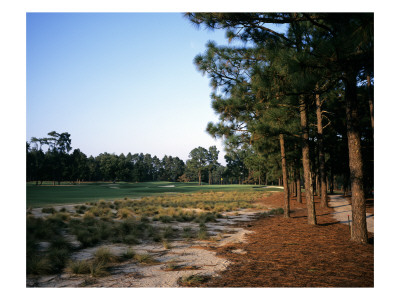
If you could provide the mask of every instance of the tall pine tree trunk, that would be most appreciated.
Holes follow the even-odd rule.
[[[360,133],[358,127],[358,123],[357,92],[356,72],[350,72],[345,74],[345,91],[346,113],[347,131],[349,154],[349,163],[352,198],[352,223],[351,240],[364,244],[368,242],[368,235],[366,221],[366,205],[363,184],[363,164],[361,150],[361,144]]]
[[[326,208],[328,205],[327,184],[326,177],[325,159],[325,155],[323,145],[323,133],[322,118],[321,103],[319,95],[317,93],[316,98],[316,104],[317,110],[316,108],[317,120],[317,135],[318,141],[319,163],[319,169],[320,177],[319,175],[320,183],[320,190],[321,204],[320,202],[321,207]]]
[[[293,176],[293,184],[292,182],[293,190],[293,196],[296,197],[297,197],[297,184],[295,175],[295,171],[294,169],[292,174]]]
[[[367,75],[367,86],[368,98],[370,113],[371,122],[372,130],[372,134],[374,138],[374,118],[373,105],[373,101],[371,85],[371,78],[369,72]]]
[[[284,138],[283,134],[280,134],[279,137],[281,154],[282,166],[283,183],[284,189],[284,217],[290,217],[290,194],[288,188],[289,188],[288,183],[287,169],[286,162],[286,158],[284,142]]]
[[[297,193],[296,191],[297,197],[297,201],[298,203],[302,203],[301,192],[301,183],[300,172],[297,168],[296,173],[296,183]]]
[[[308,224],[315,225],[317,224],[316,219],[314,199],[313,195],[312,182],[312,178],[310,160],[309,137],[308,128],[307,109],[305,101],[304,96],[300,96],[299,100],[300,108],[300,114],[302,134],[302,156],[303,160],[304,180],[305,191],[307,211]]]
[[[301,192],[301,181],[300,168],[298,165],[298,160],[296,157],[294,174],[296,183],[296,191],[297,201],[298,203],[302,203]],[[295,145],[295,152],[301,154],[297,151],[298,147],[297,143],[296,142]]]

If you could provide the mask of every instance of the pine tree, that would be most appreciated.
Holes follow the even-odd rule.
[[[341,135],[343,142],[347,141],[352,195],[353,213],[352,240],[362,243],[367,243],[367,235],[365,217],[364,175],[361,142],[361,136],[357,94],[357,80],[359,73],[366,69],[372,75],[373,43],[373,14],[285,13],[198,13],[186,15],[193,22],[199,25],[203,24],[208,27],[226,29],[229,39],[240,39],[244,41],[250,41],[256,45],[257,51],[235,52],[246,60],[248,55],[252,55],[252,59],[248,59],[247,63],[252,65],[254,61],[264,61],[264,65],[268,66],[274,74],[274,78],[278,81],[277,85],[280,98],[291,95],[297,97],[302,126],[303,146],[303,167],[308,213],[309,224],[315,224],[315,213],[311,181],[312,179],[311,171],[308,116],[316,86],[321,77],[329,83],[325,92],[342,85],[344,89],[344,100],[346,104],[346,137]],[[273,30],[268,24],[288,24],[288,30],[284,33]],[[251,111],[244,106],[237,106],[233,105],[234,111],[239,107],[242,111]],[[254,123],[249,120],[240,120],[245,121],[248,131]],[[212,78],[213,84],[224,78],[219,76]],[[344,184],[347,185],[346,181],[347,172],[343,171]],[[243,71],[249,69],[248,65],[244,64],[245,68],[241,67]],[[229,84],[232,78],[225,78]],[[228,83],[227,92],[232,88]],[[344,111],[340,111],[339,115],[344,115]],[[252,98],[258,98],[254,93]],[[250,93],[255,92],[249,89]]]

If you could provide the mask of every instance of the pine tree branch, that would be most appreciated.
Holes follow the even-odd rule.
[[[334,36],[336,36],[336,35],[332,29],[325,25],[317,22],[316,20],[320,18],[314,18],[307,13],[303,13],[303,14],[307,19],[309,21],[314,25],[329,32],[330,33]]]

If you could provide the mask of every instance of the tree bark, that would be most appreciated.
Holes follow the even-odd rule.
[[[301,192],[301,186],[300,171],[298,170],[296,170],[296,183],[297,193],[296,191],[297,195],[297,201],[298,203],[302,203]]]
[[[360,134],[358,126],[357,89],[356,72],[350,72],[345,74],[345,91],[346,113],[347,131],[349,154],[349,163],[352,199],[352,215],[351,240],[359,243],[366,244],[368,241],[368,235],[366,221],[366,205],[363,184],[363,164],[361,150],[361,143]]]
[[[371,81],[370,74],[367,74],[367,88],[368,98],[370,113],[371,122],[372,130],[372,135],[374,139],[374,120],[373,103],[373,99],[371,85]]]
[[[294,177],[293,180],[293,196],[296,197],[297,197],[297,183]]]
[[[289,218],[290,216],[290,194],[288,188],[289,188],[288,183],[287,169],[286,162],[286,158],[284,142],[284,136],[285,135],[281,134],[279,135],[280,145],[281,154],[282,166],[283,183],[284,189],[284,217]]]
[[[303,163],[304,179],[306,202],[307,210],[307,214],[308,224],[315,225],[317,224],[316,219],[314,199],[313,195],[312,182],[312,177],[310,165],[310,160],[309,137],[308,128],[307,109],[304,97],[300,96],[299,100],[300,108],[300,114],[302,134],[302,153]]]
[[[326,179],[325,156],[323,145],[323,133],[322,118],[321,103],[319,95],[317,93],[316,98],[316,104],[317,110],[316,108],[317,120],[317,137],[318,141],[319,163],[319,169],[320,177],[319,175],[320,183],[320,194],[321,200],[320,205],[324,208],[328,207],[327,183]]]

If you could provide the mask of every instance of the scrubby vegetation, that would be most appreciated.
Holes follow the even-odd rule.
[[[66,269],[75,274],[90,274],[94,276],[103,276],[107,274],[107,267],[112,263],[132,259],[140,263],[153,263],[152,257],[145,254],[138,254],[130,250],[118,257],[114,256],[108,248],[99,248],[92,259],[84,261],[71,261],[71,253],[86,248],[104,244],[121,243],[128,245],[136,245],[147,241],[159,243],[166,249],[171,249],[171,241],[178,239],[189,240],[193,239],[206,240],[210,238],[206,224],[224,217],[222,213],[248,208],[258,208],[254,203],[257,198],[266,195],[262,192],[253,192],[205,192],[190,194],[182,194],[145,197],[139,200],[132,200],[100,201],[75,206],[75,212],[68,213],[66,209],[58,211],[52,207],[40,211],[46,214],[42,217],[34,217],[31,210],[27,217],[27,273],[34,275],[56,274]],[[173,226],[177,223],[190,223],[193,225]],[[76,243],[71,243],[71,238]]]
[[[202,283],[204,283],[210,280],[211,278],[212,277],[208,275],[194,274],[196,275],[192,275],[185,277],[179,279],[178,282],[181,286],[192,287],[194,287]]]

